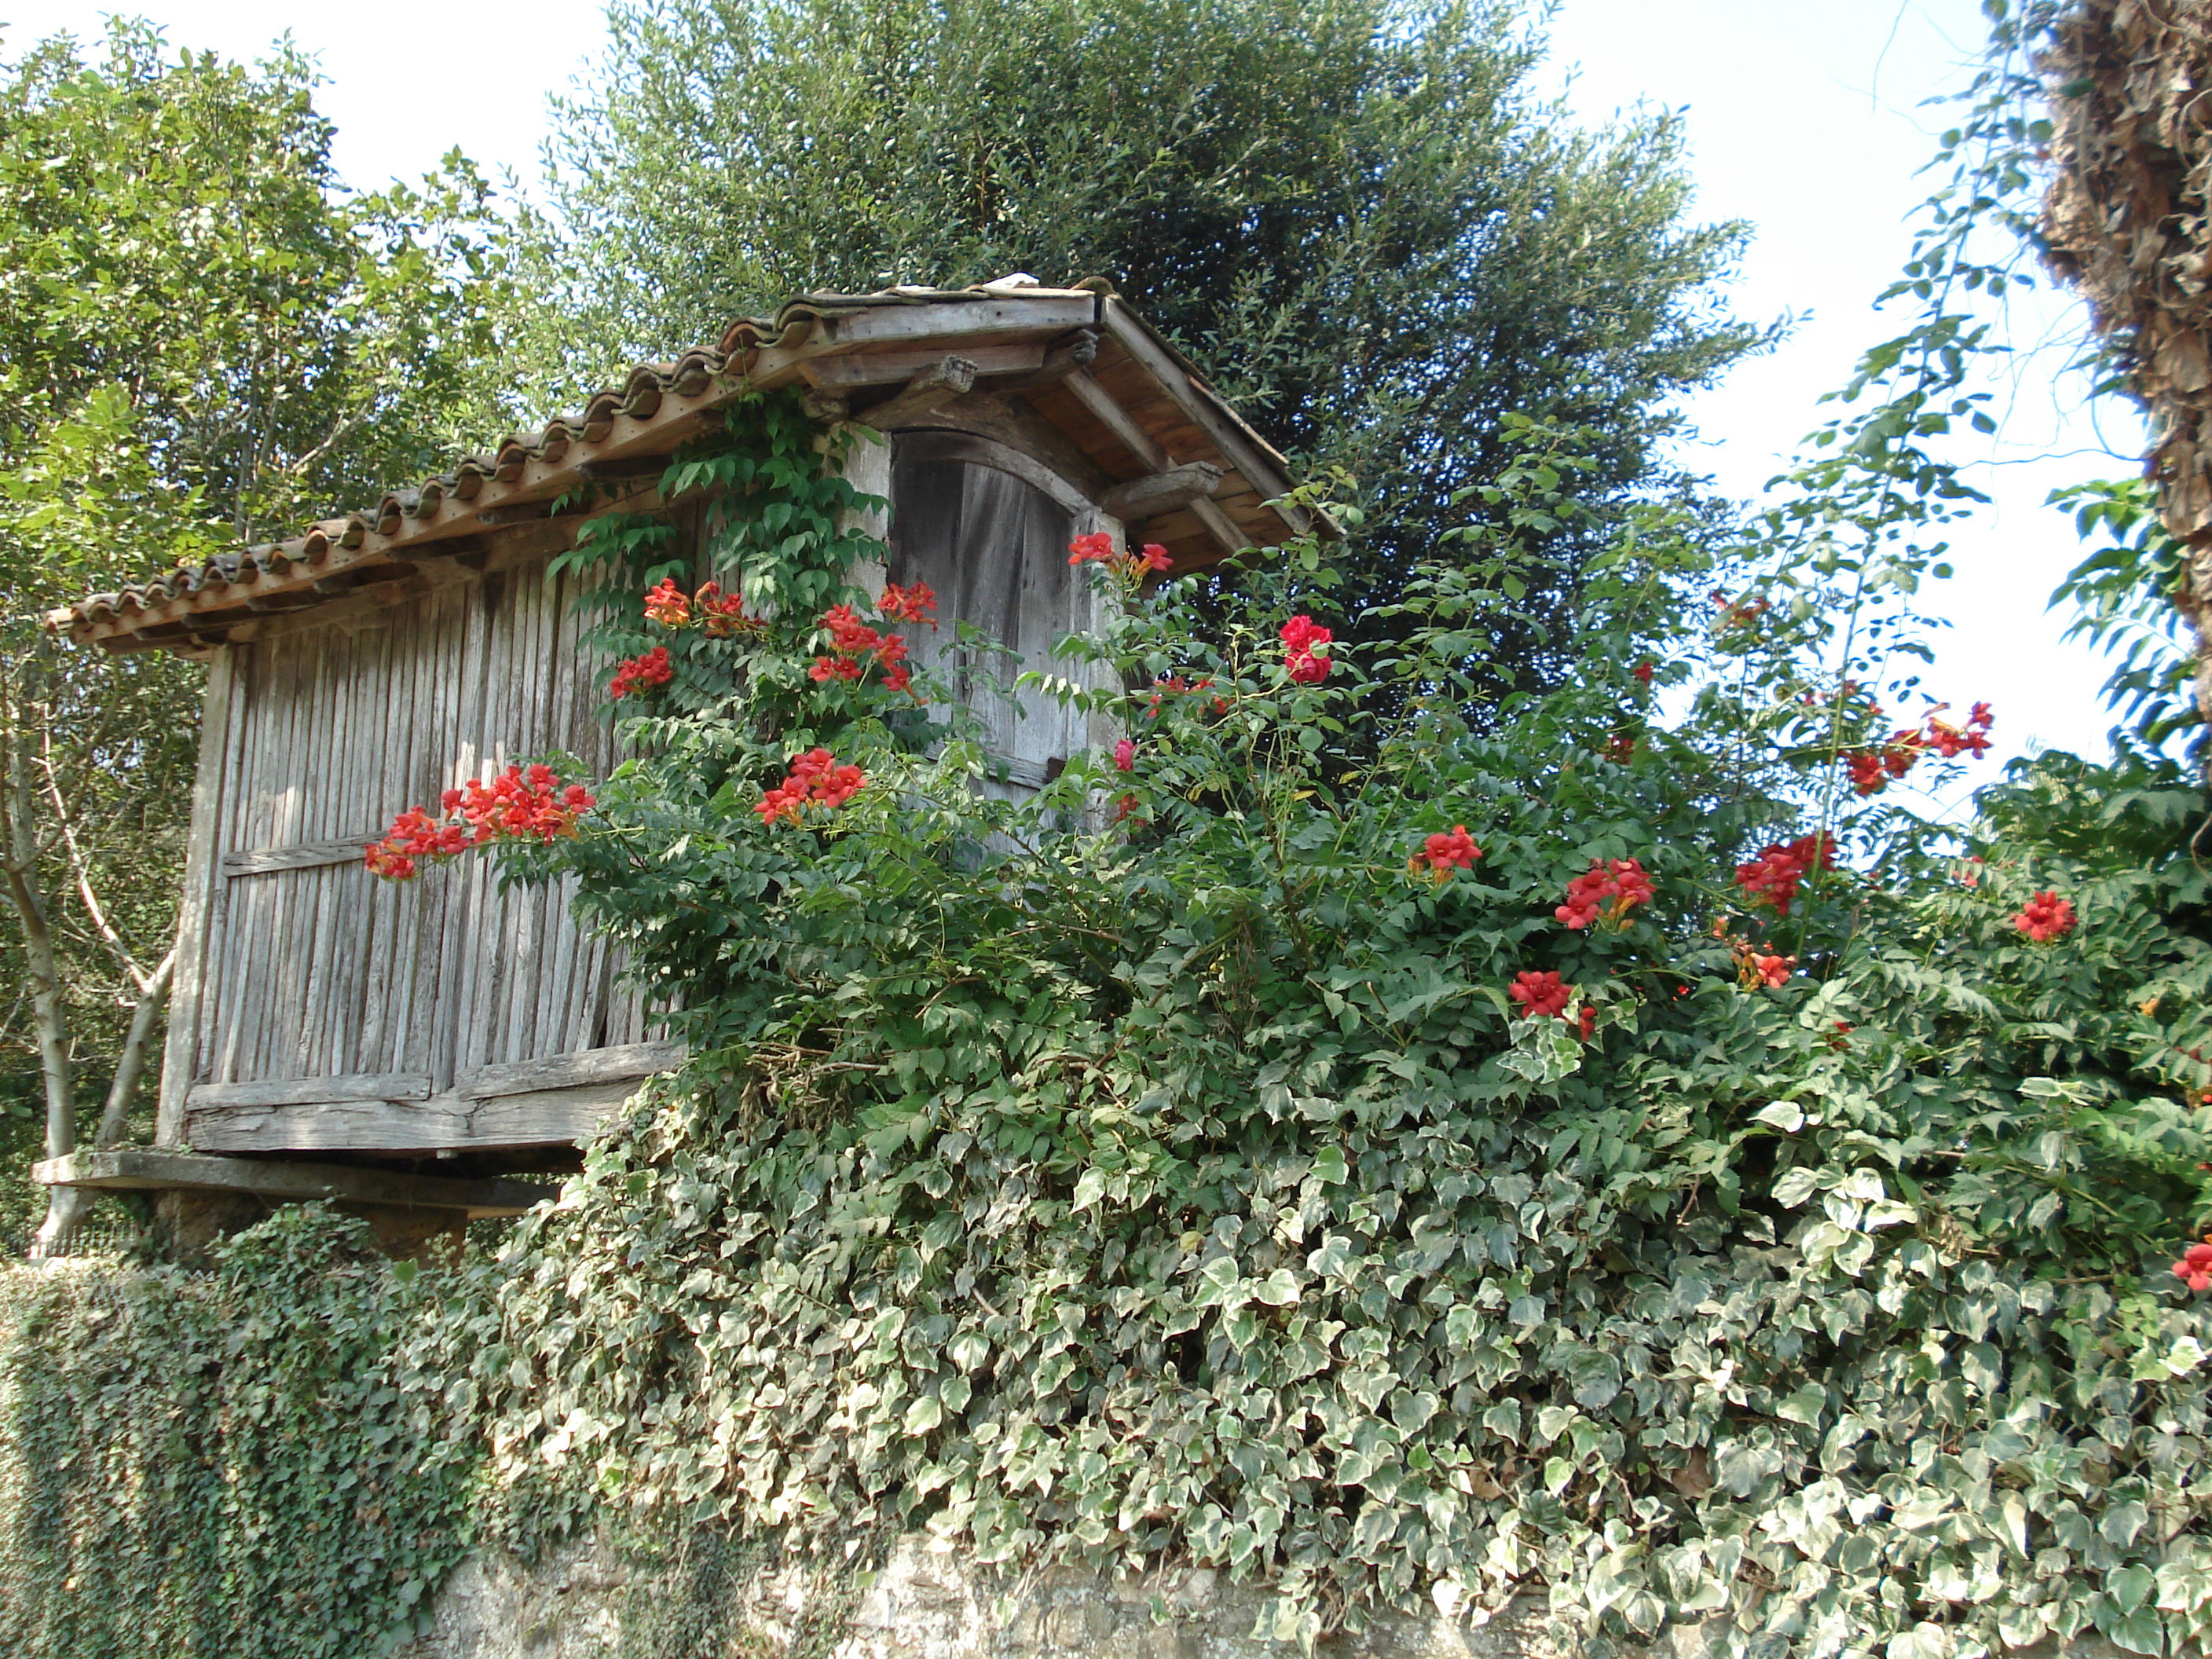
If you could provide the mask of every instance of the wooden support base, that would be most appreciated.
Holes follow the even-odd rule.
[[[33,1177],[42,1184],[114,1190],[185,1191],[274,1201],[334,1200],[344,1204],[447,1212],[447,1219],[517,1215],[553,1195],[546,1186],[501,1179],[460,1179],[366,1168],[242,1158],[149,1149],[119,1149],[100,1152],[83,1152],[33,1164]]]
[[[183,1139],[196,1152],[250,1155],[283,1152],[429,1155],[575,1146],[584,1141],[651,1076],[682,1065],[685,1051],[678,1043],[647,1042],[592,1049],[479,1068],[459,1078],[453,1088],[434,1094],[428,1074],[385,1073],[199,1085],[188,1092]]]

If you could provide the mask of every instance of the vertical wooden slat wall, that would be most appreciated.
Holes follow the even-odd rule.
[[[441,1089],[472,1068],[640,1039],[645,1024],[634,996],[616,986],[603,945],[581,937],[570,913],[574,883],[500,890],[489,859],[474,856],[436,866],[407,884],[379,882],[354,858],[313,867],[215,876],[210,902],[206,988],[198,1008],[195,1082],[226,1082],[398,1072],[427,1073]],[[596,776],[611,762],[611,732],[599,714],[599,667],[581,648],[572,578],[549,584],[541,564],[490,573],[395,607],[366,627],[313,626],[235,648],[215,856],[376,836],[397,811],[528,755],[566,750]]]
[[[388,1073],[426,1073],[438,1090],[477,1067],[645,1040],[647,1020],[612,952],[572,920],[573,882],[500,890],[491,860],[473,856],[433,866],[407,884],[380,883],[351,857],[337,862],[213,878],[192,1081],[219,1083]],[[214,855],[374,838],[398,811],[526,755],[565,750],[599,776],[613,758],[597,665],[582,648],[574,577],[550,583],[539,562],[443,586],[355,625],[309,626],[234,648]],[[1055,639],[1092,621],[1090,584],[1065,562],[1071,535],[1107,525],[1076,491],[988,443],[945,434],[878,448],[857,459],[855,483],[896,497],[891,574],[938,589],[943,628],[912,630],[916,662],[947,667],[954,617],[971,621],[1032,666],[1048,666]],[[1098,738],[1091,722],[1033,691],[1007,696],[1018,668],[1004,663],[966,669],[963,697],[985,726],[987,747],[1015,765],[1007,787],[1025,793],[1052,764]]]

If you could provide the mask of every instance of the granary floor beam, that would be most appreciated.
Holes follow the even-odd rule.
[[[261,1160],[148,1149],[118,1149],[74,1153],[33,1164],[33,1177],[41,1184],[107,1190],[178,1190],[240,1194],[281,1201],[334,1200],[344,1203],[452,1211],[474,1218],[517,1215],[554,1195],[550,1187],[504,1179],[462,1179],[345,1166]]]

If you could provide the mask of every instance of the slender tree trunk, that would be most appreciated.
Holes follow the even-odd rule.
[[[176,957],[174,946],[149,979],[137,1002],[93,1142],[96,1151],[119,1146],[127,1130],[129,1111],[147,1067],[152,1034],[169,994]],[[31,1255],[43,1260],[56,1253],[92,1207],[93,1194],[81,1188],[50,1187],[48,1209],[34,1238]]]
[[[76,1151],[75,1083],[58,962],[42,883],[36,825],[37,796],[27,738],[34,714],[29,697],[10,699],[0,779],[0,884],[19,926],[46,1101],[45,1156],[55,1158]],[[33,1255],[43,1255],[75,1224],[85,1205],[76,1194],[57,1188],[50,1193],[49,1212],[39,1231]]]
[[[0,803],[5,850],[0,850],[0,877],[21,929],[46,1107],[46,1156],[62,1157],[76,1149],[73,1067],[69,1049],[61,977],[46,905],[40,886],[35,823],[36,793],[19,722],[5,754],[4,803]],[[21,715],[20,703],[11,713]]]
[[[106,1150],[120,1145],[126,1132],[129,1110],[147,1067],[152,1033],[169,996],[177,957],[174,945],[148,980],[137,1002],[117,1064],[94,1141],[95,1150]]]

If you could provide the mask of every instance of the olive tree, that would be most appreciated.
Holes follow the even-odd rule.
[[[1586,131],[1534,86],[1543,51],[1535,9],[1515,0],[1047,0],[1011,8],[930,0],[614,0],[603,72],[564,108],[554,180],[560,215],[537,226],[543,283],[566,288],[568,305],[537,313],[535,362],[572,388],[626,357],[714,335],[731,316],[809,289],[976,283],[1020,269],[1049,282],[1106,276],[1310,471],[1343,466],[1357,477],[1369,527],[1343,555],[1363,601],[1387,601],[1441,532],[1474,520],[1506,456],[1495,434],[1508,411],[1576,424],[1601,434],[1600,489],[1618,497],[1657,484],[1677,395],[1711,380],[1761,337],[1724,312],[1714,289],[1741,246],[1743,227],[1692,223],[1678,126],[1656,113]],[[1563,533],[1554,587],[1570,580],[1582,543]],[[1535,664],[1547,656],[1532,632],[1516,653]]]

